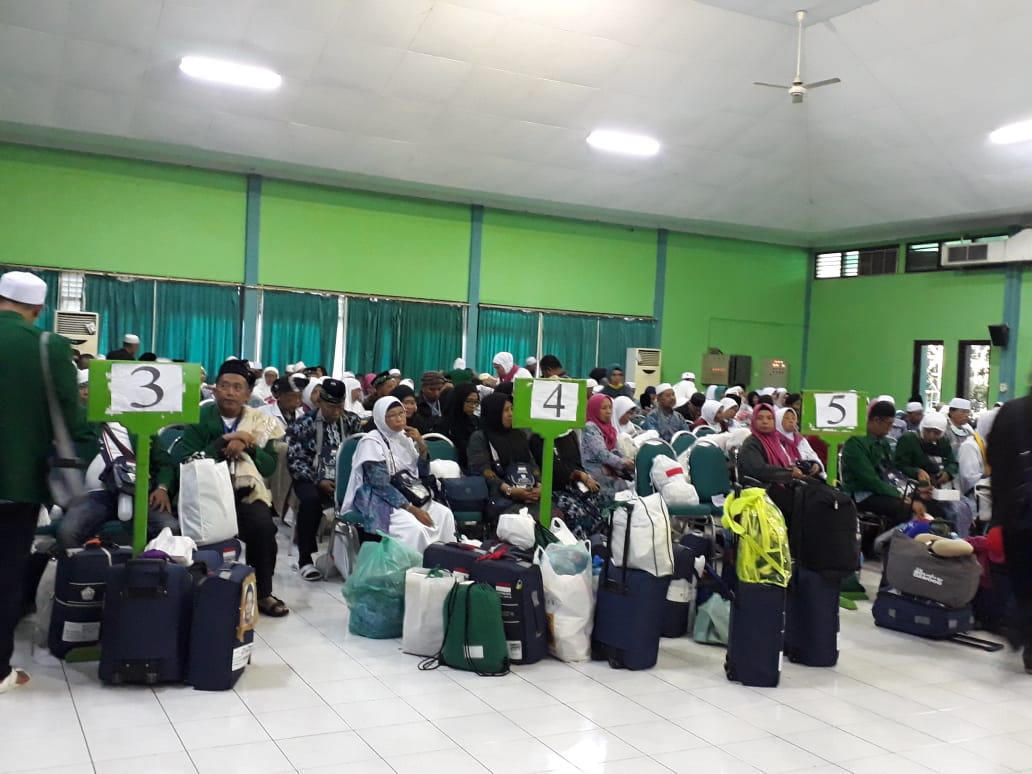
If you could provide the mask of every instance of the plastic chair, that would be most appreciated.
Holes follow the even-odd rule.
[[[177,424],[173,424],[162,428],[158,433],[158,439],[165,451],[171,454],[174,446],[182,437],[185,431],[185,425]]]
[[[717,433],[713,428],[706,425],[701,425],[701,426],[692,431],[696,439],[698,438]]]
[[[432,460],[447,460],[458,462],[457,452],[452,441],[445,435],[438,433],[428,433],[423,435],[423,439],[427,446],[429,459]]]
[[[671,445],[677,456],[679,456],[692,447],[696,440],[696,436],[687,430],[676,432],[672,437],[670,446]]]
[[[641,446],[635,459],[636,473],[636,491],[639,496],[644,497],[654,492],[651,480],[651,471],[653,460],[658,456],[665,455],[677,459],[672,447],[667,443],[659,439],[653,439],[646,442]]]
[[[342,513],[341,508],[352,470],[352,460],[360,440],[364,436],[363,432],[349,437],[340,445],[337,457],[337,473],[335,491],[335,502],[337,510],[337,519],[347,523],[361,525],[363,521],[362,515],[357,512]]]

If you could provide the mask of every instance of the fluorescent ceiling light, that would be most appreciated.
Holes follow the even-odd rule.
[[[258,89],[271,90],[279,87],[282,80],[280,75],[268,69],[237,64],[232,62],[195,56],[184,56],[181,61],[179,68],[182,72],[192,77],[212,82]]]
[[[586,139],[588,144],[601,150],[639,156],[654,156],[660,151],[660,143],[654,139],[646,136],[606,130],[595,130],[590,133]]]
[[[990,140],[997,144],[1008,144],[1025,141],[1032,140],[1032,120],[1006,125],[994,131],[990,135]]]

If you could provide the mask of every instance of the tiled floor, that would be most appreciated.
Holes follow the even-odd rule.
[[[62,665],[50,659],[33,662],[26,629],[20,632],[17,661],[32,669],[31,687],[0,698],[0,773],[34,771],[52,774],[101,774],[187,772],[205,774],[275,774],[279,772],[386,774],[581,772],[728,774],[792,772],[878,774],[913,772],[1032,772],[1032,677],[1022,673],[1018,656],[1008,651],[990,654],[947,643],[935,643],[875,628],[866,602],[855,612],[842,611],[841,661],[835,669],[815,669],[787,664],[778,689],[749,689],[724,680],[722,650],[683,640],[664,640],[658,666],[646,672],[616,672],[603,663],[564,664],[554,660],[516,669],[505,678],[485,678],[444,668],[431,673],[416,670],[417,658],[400,653],[398,641],[376,641],[350,636],[339,583],[307,584],[289,573],[284,549],[276,590],[294,609],[288,618],[260,622],[254,660],[233,692],[201,693],[187,687],[111,688],[98,684],[95,664]],[[865,570],[868,588],[876,588],[876,575]]]

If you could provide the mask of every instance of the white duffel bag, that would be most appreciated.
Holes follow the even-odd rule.
[[[666,504],[658,492],[646,497],[633,499],[614,511],[612,518],[612,535],[610,549],[614,566],[642,570],[658,577],[670,576],[673,572],[673,556],[670,517]],[[624,553],[625,542],[628,543],[626,565]],[[628,513],[630,521],[629,541],[627,538],[628,529]]]

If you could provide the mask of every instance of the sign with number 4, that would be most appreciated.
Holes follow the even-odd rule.
[[[580,386],[577,384],[559,381],[535,380],[532,387],[531,398],[530,416],[531,420],[576,421],[578,413],[580,394]]]

